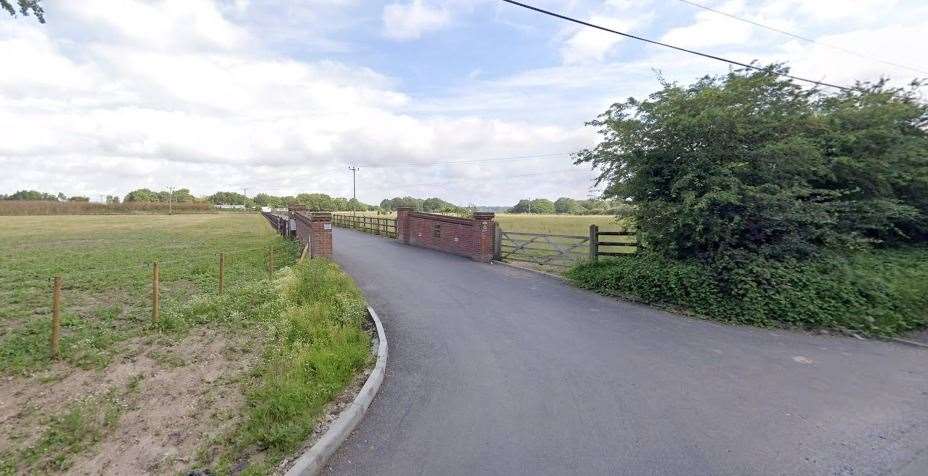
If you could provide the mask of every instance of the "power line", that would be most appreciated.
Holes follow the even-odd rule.
[[[768,71],[767,69],[750,64],[744,63],[714,55],[693,50],[673,45],[615,30],[543,9],[512,0],[501,0],[504,2],[557,18],[578,24],[652,44],[731,64],[759,71]],[[846,91],[852,90],[851,88],[783,73],[774,72],[772,73],[788,78],[821,86],[826,86]]]
[[[880,59],[838,46],[825,43],[794,33],[767,25],[729,13],[719,10],[688,0],[677,0],[683,3],[740,21],[778,33],[798,39],[802,41],[827,47],[834,49],[865,59],[923,74],[928,74],[928,71],[926,71],[900,64]]]

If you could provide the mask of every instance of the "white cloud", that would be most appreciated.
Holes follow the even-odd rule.
[[[594,61],[602,61],[615,45],[624,40],[622,36],[600,30],[587,27],[582,27],[566,40],[561,50],[562,57],[565,63],[572,64]],[[620,31],[628,31],[635,25],[636,21],[629,19],[622,19],[605,16],[592,16],[587,20],[591,23]]]
[[[661,37],[661,41],[677,46],[688,48],[697,48],[724,45],[736,45],[749,41],[754,31],[753,27],[746,23],[738,21],[710,12],[701,12],[696,15],[696,22],[687,26],[671,29]],[[722,10],[728,12],[732,10]]]
[[[0,34],[0,64],[17,64],[0,78],[0,166],[15,173],[0,174],[0,193],[29,188],[84,195],[121,194],[138,187],[186,186],[198,194],[244,187],[274,193],[317,191],[345,195],[350,183],[343,170],[346,163],[371,165],[533,154],[576,149],[590,138],[580,125],[569,129],[538,122],[503,121],[479,114],[407,114],[415,108],[408,96],[396,90],[394,80],[370,69],[329,60],[301,60],[260,50],[248,38],[247,30],[225,19],[209,1],[183,7],[170,0],[160,3],[118,2],[121,21],[67,8],[56,12],[57,25],[68,25],[66,31],[27,22],[11,22]],[[450,200],[490,203],[517,198],[518,189],[478,186],[490,195],[474,199],[472,178],[509,177],[519,166],[493,163],[494,167],[472,166],[466,175],[453,167],[377,170],[377,181],[362,190],[361,199],[372,201],[402,193],[436,194],[436,187],[415,184],[449,181],[440,192]],[[584,172],[565,182],[562,177],[541,178],[538,183],[562,184],[583,190],[590,174]],[[179,11],[212,20],[176,20]]]
[[[403,4],[397,3],[386,5],[383,10],[384,33],[387,37],[397,40],[411,40],[420,38],[423,33],[437,30],[450,23],[451,17],[449,10],[428,5],[421,0],[413,0],[412,2]]]

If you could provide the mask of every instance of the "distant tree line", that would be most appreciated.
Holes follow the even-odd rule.
[[[394,211],[400,207],[410,207],[417,211],[432,213],[454,213],[456,214],[465,213],[469,210],[436,197],[426,198],[418,198],[406,196],[404,197],[397,197],[382,200],[380,204],[380,210],[387,212]]]
[[[21,190],[9,195],[0,194],[0,200],[40,201],[61,201],[84,202],[89,202],[89,197],[81,196],[73,196],[69,197],[60,192],[56,195],[32,190]]]
[[[566,197],[561,197],[554,201],[545,198],[533,199],[523,199],[507,211],[510,213],[521,214],[525,213],[542,214],[600,215],[627,215],[631,213],[633,207],[621,200],[585,199],[574,199]]]

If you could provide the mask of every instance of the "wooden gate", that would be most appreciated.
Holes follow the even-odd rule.
[[[590,225],[589,236],[513,232],[504,230],[497,226],[495,259],[503,261],[514,261],[531,263],[545,267],[552,267],[559,270],[567,269],[584,260],[596,261],[602,256],[622,256],[636,253],[638,245],[636,232],[632,230],[602,231],[595,225]],[[608,237],[606,242],[600,237]]]
[[[527,262],[545,266],[552,266],[560,268],[568,268],[587,257],[589,253],[588,249],[589,237],[583,236],[512,232],[500,229],[497,238],[498,260]]]

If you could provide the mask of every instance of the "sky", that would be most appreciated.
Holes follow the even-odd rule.
[[[642,98],[659,88],[659,78],[686,84],[704,75],[727,73],[729,65],[574,25],[496,0],[81,0],[45,0],[46,25],[30,17],[0,17],[0,194],[25,189],[84,196],[123,195],[134,188],[187,188],[200,197],[220,190],[283,195],[312,191],[351,197],[351,165],[358,165],[357,198],[370,204],[392,196],[438,196],[462,205],[510,205],[522,198],[591,197],[597,193],[589,166],[573,166],[569,153],[597,144],[596,130],[584,124],[628,96]],[[814,39],[812,44],[695,7],[681,0],[524,0],[529,3],[601,25],[744,62],[787,62],[796,75],[839,84],[888,77],[898,86],[928,74],[924,34],[928,29],[928,2],[893,0],[691,0],[715,9]]]

